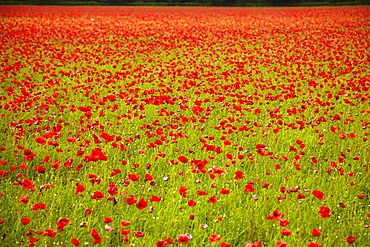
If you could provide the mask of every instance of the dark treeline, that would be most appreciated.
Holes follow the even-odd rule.
[[[0,5],[59,5],[63,6],[74,5],[87,5],[110,6],[236,6],[307,6],[332,6],[355,5],[370,5],[370,0],[0,0]]]

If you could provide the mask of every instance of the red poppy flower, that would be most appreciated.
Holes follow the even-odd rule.
[[[46,144],[46,140],[42,137],[38,137],[40,138],[36,138],[35,141],[40,144],[44,144],[42,145]]]
[[[254,192],[255,189],[253,188],[253,184],[247,184],[245,187],[244,192]]]
[[[145,200],[144,198],[141,198],[137,204],[136,203],[136,207],[140,210],[142,210],[148,206],[148,204]]]
[[[160,151],[158,151],[157,154],[159,156],[162,158],[163,158],[167,155],[166,154]]]
[[[283,228],[281,230],[281,235],[285,236],[289,236],[293,234],[292,233],[289,229]]]
[[[123,221],[125,220],[121,221],[121,225],[123,226],[127,226],[131,224],[129,221]]]
[[[128,180],[137,181],[141,180],[140,179],[138,174],[128,174],[127,177],[128,175]]]
[[[20,198],[19,202],[22,203],[27,204],[30,198],[27,196],[20,196]]]
[[[300,193],[297,195],[298,200],[299,199],[305,199],[306,197],[304,194]]]
[[[97,229],[92,229],[90,232],[91,236],[92,234],[93,240],[94,245],[102,242],[102,240],[100,236],[96,230]]]
[[[279,222],[282,227],[283,227],[287,226],[290,222],[287,220],[280,220]]]
[[[102,242],[102,239],[100,238],[93,238],[93,241],[94,245],[98,244]]]
[[[280,218],[284,217],[285,214],[284,214],[277,210],[274,210],[272,213],[272,215],[269,215],[265,218],[268,220],[270,220],[271,219],[276,221],[282,219]]]
[[[51,165],[51,168],[57,169],[57,171],[60,167],[60,160],[54,160]]]
[[[220,194],[230,194],[230,190],[223,188],[222,188],[220,192]]]
[[[144,179],[144,181],[151,181],[155,178],[153,176],[149,174],[145,174]]]
[[[39,239],[34,237],[32,237],[28,240],[32,243],[36,243],[35,242],[39,241]]]
[[[123,241],[127,243],[129,243],[129,239],[127,235],[125,237],[124,235]]]
[[[100,199],[105,197],[103,193],[99,191],[95,191],[90,197],[92,198],[90,199],[94,199],[98,201]]]
[[[167,242],[163,240],[159,240],[161,241],[157,241],[156,245],[158,246],[156,247],[165,247],[167,244]]]
[[[188,188],[181,186],[180,185],[179,191],[180,195],[185,198],[186,198],[186,192],[188,189]]]
[[[115,185],[114,182],[110,182],[107,191],[110,195],[114,195],[118,194],[118,189]]]
[[[113,222],[112,218],[110,217],[104,217],[103,220],[104,223],[109,223]]]
[[[217,200],[216,196],[213,196],[209,198],[207,202],[214,204],[218,201]]]
[[[189,200],[188,203],[189,206],[192,207],[196,206],[196,202],[192,200]]]
[[[26,163],[22,162],[20,166],[20,169],[25,170],[29,169],[28,168]],[[23,187],[25,183],[34,183],[32,181],[27,179],[23,179],[22,182]]]
[[[113,169],[111,173],[109,174],[112,176],[114,176],[121,173],[122,171],[119,169]]]
[[[21,221],[22,224],[25,225],[29,224],[31,220],[29,219],[31,218],[22,218]]]
[[[46,169],[45,168],[44,166],[36,166],[33,168],[35,172],[36,171],[39,173],[44,174]]]
[[[137,237],[144,237],[145,236],[144,232],[138,231],[137,232],[136,231],[134,235]]]
[[[86,209],[85,214],[87,216],[91,214],[92,213],[92,209],[91,208],[87,208],[89,209]]]
[[[162,198],[158,196],[153,196],[148,200],[151,202],[160,202]]]
[[[323,246],[316,243],[311,243],[307,246],[310,247],[321,247]]]
[[[235,175],[234,179],[238,180],[236,179],[240,179],[244,178],[243,172],[241,171],[237,171],[236,170]]]
[[[66,218],[62,218],[55,224],[57,224],[58,230],[59,231],[63,231],[65,226],[69,224],[70,223],[70,219]]]
[[[287,243],[282,241],[276,241],[276,247],[286,247],[287,245]]]
[[[312,235],[315,236],[320,236],[322,234],[319,230],[315,229],[312,229]]]
[[[324,218],[330,217],[330,208],[323,206],[321,206],[319,211],[317,212],[322,216],[320,217],[321,219]]]
[[[262,187],[264,188],[268,188],[270,184],[264,182],[263,184],[262,182]]]
[[[132,230],[126,230],[125,228],[121,228],[120,230],[120,234],[123,235],[127,235],[132,232],[130,231]]]
[[[53,229],[46,228],[44,233],[41,235],[45,236],[49,236],[50,238],[54,238],[57,234]]]
[[[187,163],[188,162],[188,158],[187,158],[184,156],[180,156],[179,155],[178,160],[183,163]]]
[[[34,188],[34,184],[32,180],[27,179],[23,179],[20,184],[23,186],[23,190],[27,190],[30,189],[32,191],[36,190]]]
[[[189,234],[180,234],[178,235],[177,236],[179,245],[180,244],[187,244],[191,238],[191,235]]]
[[[78,195],[79,192],[84,192],[86,190],[84,186],[85,185],[83,185],[79,183],[76,184],[75,195]]]
[[[350,244],[354,243],[356,239],[356,237],[352,236],[348,236],[346,239],[346,241]]]
[[[127,199],[126,197],[126,202],[128,205],[132,205],[132,204],[136,203],[136,199],[133,197],[128,197]]]
[[[71,137],[67,137],[67,141],[72,143],[76,143],[76,138]]]
[[[73,245],[78,246],[76,247],[80,246],[80,244],[79,240],[78,240],[75,238],[74,237],[71,241]]]
[[[81,156],[86,152],[82,150],[77,150],[76,157]]]
[[[214,235],[210,235],[208,239],[212,244],[214,244],[218,241],[221,241],[221,239],[220,235],[216,234],[212,234]]]
[[[203,190],[198,190],[197,193],[197,195],[208,195],[208,192]]]
[[[46,208],[46,204],[42,203],[36,203],[38,204],[34,204],[32,207],[33,212],[34,211],[38,211],[40,209],[45,209]]]
[[[244,243],[244,247],[261,247],[262,246],[260,241],[258,241],[254,243]]]
[[[322,192],[317,190],[313,190],[312,193],[312,194],[320,200],[323,200],[325,194]]]

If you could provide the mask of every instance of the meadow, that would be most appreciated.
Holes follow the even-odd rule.
[[[263,8],[152,7],[79,7],[1,6],[0,11],[0,140],[0,246],[7,246],[217,246],[274,247],[365,246],[369,243],[370,211],[369,205],[370,121],[369,91],[370,87],[370,11],[369,7]]]

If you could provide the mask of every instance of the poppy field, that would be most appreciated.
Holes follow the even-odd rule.
[[[369,203],[370,129],[370,46],[370,7],[269,8],[117,7],[79,7],[1,6],[0,11],[0,80],[0,246],[207,246],[280,246],[365,246],[369,243],[370,213]]]

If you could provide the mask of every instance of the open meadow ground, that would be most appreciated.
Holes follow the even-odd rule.
[[[89,7],[63,7],[1,6],[0,11],[0,242],[1,246],[162,246],[273,246],[313,247],[326,246],[367,246],[370,240],[370,174],[370,94],[370,7],[292,8]]]

